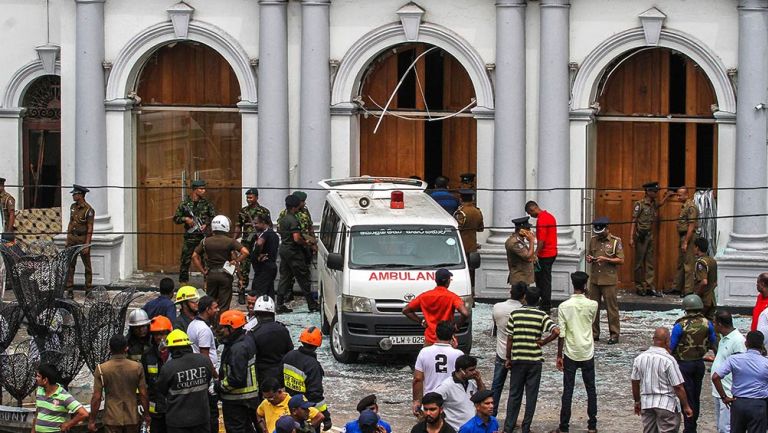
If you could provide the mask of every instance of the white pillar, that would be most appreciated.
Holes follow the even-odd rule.
[[[104,232],[112,229],[108,209],[108,190],[102,187],[107,184],[107,166],[105,92],[104,71],[103,67],[105,38],[104,27],[104,0],[76,0],[76,31],[75,54],[76,72],[75,103],[75,182],[92,189],[86,198],[96,212],[94,231]]]
[[[538,166],[537,177],[539,191],[538,196],[539,205],[554,215],[559,224],[570,224],[570,193],[566,188],[570,186],[569,106],[570,94],[569,65],[569,20],[570,0],[540,0],[540,41],[539,94]],[[572,228],[561,226],[558,230],[558,250],[575,249],[575,241]]]
[[[259,52],[258,97],[260,124],[258,131],[258,187],[260,187],[260,202],[274,213],[284,208],[284,197],[290,193],[289,186],[288,109],[287,25],[287,0],[259,0],[260,9],[259,26]]]
[[[237,104],[241,115],[242,133],[242,160],[241,164],[242,178],[242,186],[245,188],[256,187],[258,184],[258,179],[256,163],[258,156],[258,107],[256,103],[242,101]],[[241,198],[245,204],[245,196],[241,193]],[[277,209],[269,209],[273,212]]]
[[[329,15],[330,0],[302,0],[301,64],[299,138],[299,187],[307,191],[308,197],[307,204],[318,223],[322,208],[325,192],[316,190],[318,181],[329,177],[331,173],[330,116],[330,27]]]

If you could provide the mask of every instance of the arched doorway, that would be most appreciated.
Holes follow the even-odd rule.
[[[60,207],[61,203],[60,185],[61,181],[61,90],[60,77],[56,75],[48,75],[38,78],[30,84],[24,95],[22,104],[25,109],[22,125],[23,135],[23,205],[24,209]]]
[[[599,113],[596,118],[597,132],[594,164],[596,193],[595,200],[595,215],[607,215],[613,221],[630,222],[633,203],[643,197],[642,184],[651,181],[659,181],[663,188],[660,198],[668,187],[688,186],[691,193],[697,189],[714,189],[717,185],[717,127],[712,110],[716,100],[711,82],[695,62],[681,53],[663,48],[641,48],[626,53],[609,65],[598,88]],[[660,219],[664,221],[656,226],[656,287],[671,287],[676,265],[678,239],[672,219],[677,217],[681,204],[671,200],[660,210]],[[634,253],[628,244],[630,232],[630,224],[615,224],[610,230],[624,240],[626,260],[620,271],[620,287],[633,288]]]
[[[136,144],[137,171],[138,269],[153,272],[176,272],[179,264],[181,228],[173,223],[172,217],[179,202],[188,192],[187,188],[193,179],[205,179],[208,183],[208,198],[213,201],[219,213],[234,217],[241,205],[241,171],[242,144],[241,117],[236,105],[239,100],[240,92],[238,81],[231,67],[221,55],[206,45],[192,42],[175,42],[157,49],[145,64],[137,82],[136,92],[141,101],[136,108],[137,139]]]
[[[360,120],[360,174],[378,176],[418,176],[431,184],[436,176],[443,175],[451,179],[451,186],[459,187],[459,174],[476,171],[477,143],[476,122],[469,110],[475,97],[475,91],[469,76],[458,60],[445,51],[428,44],[417,43],[398,45],[384,52],[371,63],[361,83],[359,99],[366,111]],[[401,78],[402,83],[387,109],[387,113],[376,131],[380,115]],[[443,120],[428,120],[446,117],[451,116]],[[407,69],[415,62],[412,70]]]

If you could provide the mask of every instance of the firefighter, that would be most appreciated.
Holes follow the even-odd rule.
[[[317,359],[316,351],[322,342],[322,333],[320,329],[314,326],[310,326],[302,331],[299,340],[302,346],[297,349],[288,352],[283,359],[283,374],[285,389],[291,395],[304,394],[307,400],[314,403],[316,408],[324,415],[323,430],[329,430],[332,426],[331,416],[324,399],[323,382],[324,371]]]
[[[260,384],[268,377],[280,378],[283,357],[293,349],[293,343],[289,332],[285,325],[275,320],[275,304],[269,296],[264,295],[257,298],[253,307],[255,318],[258,324],[252,329],[249,335],[254,341],[256,349],[256,360],[258,380]]]
[[[177,432],[202,433],[211,433],[208,389],[213,377],[213,367],[208,357],[193,352],[191,343],[186,333],[177,329],[169,333],[166,339],[166,345],[171,354],[171,359],[162,367],[156,383],[156,389],[159,395],[167,395],[166,406],[166,425],[170,431]]]
[[[165,414],[165,396],[158,393],[157,388],[157,381],[161,367],[166,363],[169,357],[169,351],[165,344],[166,337],[174,329],[170,319],[161,315],[153,318],[150,323],[149,328],[151,339],[151,346],[146,350],[141,359],[148,388],[149,404],[149,410],[151,418],[150,429],[152,433],[166,433]]]
[[[134,309],[129,315],[128,323],[129,327],[127,337],[129,349],[127,354],[129,359],[140,362],[143,354],[150,346],[149,326],[150,320],[146,312],[142,309]]]
[[[224,423],[227,433],[256,433],[252,414],[254,414],[259,404],[259,391],[256,370],[256,351],[253,340],[247,336],[243,328],[246,323],[246,316],[242,311],[234,310],[229,310],[221,314],[219,321],[220,333],[224,344],[219,373],[220,382],[217,383],[217,390],[221,398]]]
[[[174,328],[186,332],[189,325],[194,319],[198,312],[198,302],[200,298],[197,289],[191,286],[181,286],[176,294],[175,303],[176,304],[180,305],[180,310],[174,323]]]

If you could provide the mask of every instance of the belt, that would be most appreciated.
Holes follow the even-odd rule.
[[[222,267],[218,267],[216,268],[211,268],[207,271],[212,272],[225,272],[223,268]]]

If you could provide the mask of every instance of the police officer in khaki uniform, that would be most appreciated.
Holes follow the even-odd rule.
[[[705,238],[701,237],[694,240],[694,254],[696,257],[694,276],[694,292],[702,299],[703,305],[703,315],[709,320],[713,322],[717,306],[716,301],[717,273],[717,263],[714,258],[708,255],[709,241]]]
[[[607,344],[615,344],[619,342],[620,326],[617,296],[618,266],[624,263],[623,245],[620,238],[611,234],[608,229],[609,219],[605,217],[600,217],[593,221],[593,231],[595,235],[591,237],[587,251],[586,260],[591,265],[590,286],[588,296],[600,304],[601,298],[607,311],[610,336]],[[600,331],[599,312],[600,305],[593,323],[593,334],[595,341],[599,340]]]
[[[534,283],[534,263],[535,258],[534,241],[535,237],[531,231],[531,226],[528,216],[511,220],[515,225],[515,233],[510,236],[505,243],[506,252],[509,270],[508,284],[512,286],[519,282],[530,285]]]
[[[659,189],[659,182],[650,182],[642,185],[645,191],[645,198],[634,203],[633,207],[631,231],[629,243],[630,247],[634,247],[634,277],[636,293],[641,296],[662,296],[661,292],[655,289],[654,280],[654,270],[655,250],[654,227],[658,214],[658,209],[665,204],[670,195],[666,194],[660,203],[656,201]]]
[[[699,211],[692,199],[689,198],[687,187],[679,187],[677,191],[678,200],[683,203],[676,225],[677,230],[679,237],[679,251],[675,281],[675,290],[672,292],[679,292],[681,297],[693,293],[694,279],[694,268],[695,258],[693,250],[693,243],[696,238],[696,231],[698,224]]]
[[[73,185],[71,192],[74,202],[70,208],[70,219],[67,231],[66,247],[81,245],[87,245],[91,243],[95,213],[93,208],[85,200],[85,196],[89,189],[79,185]],[[87,293],[92,287],[92,270],[90,256],[90,247],[87,246],[81,250],[80,255],[84,267],[85,287]],[[65,285],[69,297],[73,298],[74,273],[76,266],[77,258],[75,257],[70,264]]]
[[[249,250],[236,240],[230,237],[230,221],[225,215],[217,215],[211,222],[211,228],[214,236],[203,238],[195,248],[191,258],[198,270],[204,274],[207,294],[216,299],[221,314],[228,310],[232,299],[232,287],[234,280],[234,272],[249,255]],[[231,273],[224,266],[228,264],[232,266]],[[206,263],[204,267],[202,257]]]
[[[2,223],[3,221],[2,230],[4,232],[10,232],[14,231],[15,215],[15,198],[5,190],[5,185],[6,179],[0,177],[0,208],[2,212]]]
[[[482,212],[474,203],[474,191],[470,189],[460,189],[461,204],[453,216],[458,221],[458,227],[466,256],[473,252],[475,252],[480,248],[477,242],[477,232],[484,232],[484,224]],[[474,289],[475,281],[475,269],[470,270],[471,285]]]

